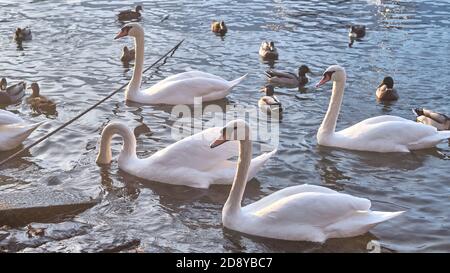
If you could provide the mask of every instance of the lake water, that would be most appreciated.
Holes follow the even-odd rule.
[[[125,103],[122,91],[65,129],[0,170],[0,192],[27,191],[42,187],[100,197],[100,203],[72,218],[34,225],[48,227],[47,237],[29,239],[25,234],[25,227],[6,228],[9,237],[0,241],[0,248],[7,251],[128,251],[165,252],[366,252],[368,243],[375,239],[383,251],[394,252],[450,251],[450,146],[444,142],[436,148],[405,154],[381,154],[349,151],[317,146],[315,135],[327,109],[331,84],[314,91],[312,87],[329,65],[338,63],[346,68],[348,76],[346,92],[337,128],[341,129],[372,116],[390,114],[413,119],[412,107],[424,107],[449,113],[450,77],[448,71],[450,56],[450,1],[280,1],[171,1],[144,1],[143,24],[146,31],[146,67],[183,38],[185,42],[163,66],[146,74],[143,84],[145,88],[172,74],[194,69],[203,70],[231,80],[249,72],[248,78],[228,95],[228,104],[255,106],[265,81],[263,71],[269,67],[258,59],[258,49],[262,39],[274,40],[281,55],[274,68],[294,71],[300,64],[307,64],[315,74],[305,90],[275,89],[286,110],[280,128],[278,152],[248,185],[245,194],[245,205],[277,190],[304,183],[316,184],[372,200],[374,210],[407,210],[405,214],[372,229],[370,233],[354,238],[329,240],[324,244],[270,240],[245,235],[222,228],[221,211],[230,187],[216,186],[203,190],[172,186],[139,180],[120,171],[115,160],[110,167],[99,167],[95,162],[100,131],[110,120],[121,120],[137,130],[139,156],[145,157],[174,142],[170,136],[173,120],[170,107],[148,106]],[[119,59],[122,46],[131,43],[130,39],[112,40],[122,25],[114,19],[118,10],[133,7],[136,3],[125,1],[0,1],[0,75],[11,80],[39,81],[42,92],[58,102],[58,116],[35,116],[25,103],[6,107],[29,121],[46,121],[26,143],[57,127],[128,81],[133,71],[123,67]],[[393,76],[400,95],[399,102],[388,105],[378,103],[374,95],[376,87],[385,75]],[[12,38],[15,27],[32,25],[33,40],[23,44],[23,50],[18,50]],[[348,48],[348,24],[363,24],[367,26],[367,37]],[[210,32],[209,25],[212,19],[224,19],[229,27],[229,33],[222,39]],[[121,142],[116,138],[113,143],[114,156],[120,150]],[[12,152],[0,153],[1,160]]]

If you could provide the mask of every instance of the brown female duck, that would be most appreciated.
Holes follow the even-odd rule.
[[[135,58],[135,49],[128,49],[128,47],[126,46],[124,46],[122,52],[122,54],[120,60],[125,63],[129,63],[129,62],[134,60]]]
[[[23,41],[27,41],[32,40],[32,36],[31,29],[28,27],[24,28],[17,28],[14,35],[14,40],[19,43],[20,43]]]
[[[132,10],[127,10],[119,12],[119,13],[117,16],[119,21],[125,21],[136,20],[141,18],[141,13],[139,12],[143,11],[143,9],[141,5],[137,5],[134,11]]]
[[[43,113],[54,114],[56,111],[56,103],[51,100],[45,97],[40,95],[40,89],[39,85],[35,82],[33,82],[30,87],[31,91],[32,89],[32,94],[27,98],[27,102],[34,111],[38,113]]]
[[[394,84],[393,78],[389,76],[388,76],[384,78],[382,82],[378,87],[376,91],[376,96],[378,100],[383,101],[391,101],[398,100],[399,96],[396,90],[393,88]]]
[[[264,59],[278,59],[278,53],[277,49],[276,49],[273,41],[267,42],[268,41],[263,41],[261,44],[259,51],[259,55]]]
[[[211,31],[218,34],[223,35],[225,35],[227,31],[227,26],[226,26],[224,21],[216,21],[214,20],[211,25]]]

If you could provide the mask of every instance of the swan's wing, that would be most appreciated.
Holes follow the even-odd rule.
[[[185,138],[172,144],[165,148],[157,152],[146,160],[150,160],[154,164],[160,164],[166,167],[174,166],[175,167],[182,166],[186,168],[193,168],[202,171],[208,171],[224,164],[227,164],[228,159],[238,155],[238,142],[229,141],[213,149],[209,145],[219,136],[222,128],[218,127],[211,128]]]
[[[22,123],[25,121],[18,116],[8,111],[7,111],[0,109],[0,125],[11,124],[18,123]]]
[[[441,140],[445,139],[444,135],[439,135],[436,128],[412,121],[400,118],[391,117],[392,120],[390,120],[383,122],[362,122],[336,133],[337,137],[342,136],[351,141],[353,146],[361,145],[361,147],[366,146],[366,148],[370,146],[377,150],[383,151],[383,148],[391,150],[396,147],[406,147],[409,149],[418,149],[433,146]]]
[[[185,79],[196,78],[200,77],[201,78],[208,78],[220,80],[225,81],[223,78],[212,74],[196,70],[192,70],[194,71],[191,71],[180,73],[173,75],[170,76],[159,82],[160,83],[168,82],[172,81],[176,81]]]
[[[359,211],[368,211],[371,206],[370,200],[364,198],[360,198],[345,194],[339,193],[305,192],[299,193],[275,200],[271,203],[251,213],[266,224],[285,225],[293,223],[300,223],[303,225],[309,225],[317,227],[324,227],[337,222]]]
[[[314,185],[304,184],[303,185],[293,186],[282,189],[262,198],[256,202],[250,204],[245,207],[245,210],[253,211],[257,211],[263,208],[268,206],[276,201],[286,197],[301,193],[314,192],[318,193],[333,194],[338,192],[328,188]]]
[[[222,95],[232,87],[228,81],[209,78],[201,77],[197,77],[195,78],[189,78],[173,81],[159,82],[150,88],[143,91],[143,93],[151,96],[153,101],[159,103],[179,104],[188,103],[193,103],[193,97],[201,97],[212,96],[217,93],[217,94]]]

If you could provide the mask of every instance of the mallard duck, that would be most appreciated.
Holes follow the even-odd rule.
[[[269,70],[265,72],[265,74],[268,78],[268,82],[272,84],[280,85],[285,86],[303,86],[307,84],[309,80],[307,76],[306,77],[306,73],[311,73],[309,67],[305,65],[301,65],[298,69],[298,75],[293,74],[295,73],[286,72],[282,72],[273,70]]]
[[[223,35],[227,32],[227,26],[226,26],[224,21],[219,21],[221,22],[215,21],[213,21],[211,25],[211,31],[218,34]]]
[[[265,95],[259,99],[258,104],[259,108],[263,111],[268,113],[277,112],[282,112],[282,107],[281,103],[278,98],[274,95],[274,87],[271,85],[267,85],[259,91],[264,92],[265,92]]]
[[[384,78],[382,82],[378,87],[376,91],[376,96],[378,100],[385,101],[390,101],[397,100],[399,97],[397,91],[393,88],[394,84],[393,78],[389,76],[388,76]]]
[[[349,33],[349,37],[355,39],[363,38],[365,36],[366,32],[366,27],[363,25],[354,25],[350,27]]]
[[[2,78],[0,82],[0,104],[8,105],[9,104],[14,104],[20,101],[25,94],[26,84],[25,82],[20,82],[9,87],[7,87],[7,82],[5,78]]]
[[[27,229],[26,233],[29,238],[35,237],[39,236],[40,237],[45,235],[45,232],[46,228],[34,228],[30,223],[28,226],[27,224]]]
[[[259,51],[259,55],[264,59],[278,59],[278,53],[273,41],[267,42],[268,41],[263,41],[261,44]]]
[[[119,12],[118,17],[118,19],[119,21],[123,21],[136,20],[141,18],[141,13],[139,12],[144,10],[143,9],[141,5],[137,5],[134,11],[132,10],[127,10]]]
[[[441,131],[446,130],[450,130],[450,118],[444,114],[436,112],[422,108],[415,108],[417,109],[413,109],[413,111],[416,115],[417,116],[416,120],[421,123],[433,126],[434,127]]]
[[[47,113],[52,114],[56,112],[56,103],[51,100],[45,97],[40,95],[40,89],[39,85],[35,82],[33,82],[30,87],[31,88],[28,88],[32,90],[32,94],[27,98],[27,103],[29,103],[32,109],[37,112],[40,113]]]
[[[32,36],[31,29],[28,27],[24,28],[17,28],[15,32],[14,39],[15,41],[19,42],[32,40]]]
[[[124,46],[122,52],[122,54],[120,60],[125,63],[129,63],[131,61],[135,59],[135,49],[128,49],[128,47],[126,46]]]

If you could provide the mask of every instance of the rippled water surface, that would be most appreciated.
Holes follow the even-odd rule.
[[[330,84],[315,92],[309,84],[305,90],[277,89],[286,111],[280,127],[280,142],[277,153],[247,186],[244,203],[249,203],[279,189],[304,183],[317,184],[372,200],[374,210],[407,210],[406,214],[378,226],[369,233],[355,238],[330,240],[323,244],[269,240],[244,235],[222,228],[221,209],[228,195],[229,187],[215,185],[207,191],[138,180],[118,170],[116,160],[109,167],[99,167],[95,162],[97,143],[102,128],[111,120],[121,120],[136,129],[139,156],[147,156],[173,142],[169,134],[174,123],[168,107],[125,104],[123,93],[118,94],[56,135],[32,149],[25,155],[0,170],[0,190],[4,193],[44,188],[78,193],[100,199],[98,204],[71,218],[49,223],[34,223],[47,227],[47,236],[36,238],[25,237],[25,227],[6,228],[0,235],[0,247],[10,251],[89,251],[210,252],[308,252],[341,251],[364,252],[371,239],[379,241],[383,251],[450,251],[450,201],[449,144],[443,143],[436,148],[407,154],[374,154],[319,147],[316,142],[315,135],[328,106]],[[193,69],[203,70],[231,79],[249,72],[249,77],[228,96],[228,103],[255,106],[260,95],[258,91],[265,81],[263,71],[269,67],[258,59],[258,48],[263,39],[275,40],[281,58],[273,65],[278,69],[294,70],[301,64],[307,64],[315,74],[310,81],[317,82],[320,74],[328,65],[338,63],[346,68],[348,76],[346,92],[337,129],[376,115],[391,114],[412,119],[411,108],[422,106],[449,113],[450,77],[448,71],[450,55],[450,4],[449,0],[419,1],[261,1],[164,1],[144,1],[143,25],[146,31],[146,66],[185,37],[185,43],[164,65],[147,73],[143,83],[146,87],[172,74]],[[13,80],[39,81],[42,92],[58,102],[58,116],[35,116],[25,103],[6,107],[29,121],[46,121],[26,143],[68,120],[129,80],[132,70],[124,68],[119,60],[121,46],[132,43],[130,39],[112,40],[121,26],[114,18],[118,10],[131,7],[136,3],[123,1],[0,1],[0,74]],[[374,96],[375,88],[385,75],[394,76],[401,99],[389,105],[378,104]],[[347,26],[354,23],[366,24],[368,36],[348,48]],[[20,51],[12,40],[14,28],[31,25],[34,36]],[[212,34],[208,26],[213,19],[225,19],[230,31],[223,39]],[[121,149],[118,138],[113,143],[114,155]],[[0,153],[2,159],[12,152]],[[160,22],[168,13],[169,19]]]

